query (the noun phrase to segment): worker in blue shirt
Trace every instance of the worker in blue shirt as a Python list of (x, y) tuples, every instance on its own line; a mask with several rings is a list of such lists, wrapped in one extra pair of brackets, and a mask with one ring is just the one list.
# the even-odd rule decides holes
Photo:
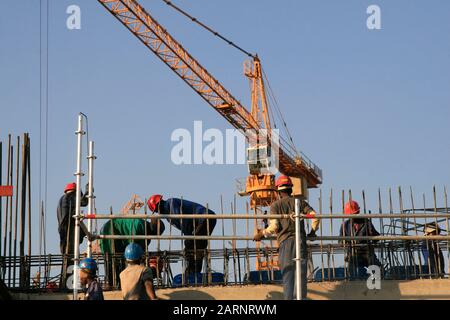
[[(183, 199), (173, 198), (163, 200), (163, 195), (152, 195), (147, 202), (149, 209), (153, 212), (157, 212), (160, 214), (169, 214), (173, 215), (180, 214), (203, 214), (214, 215), (214, 212), (197, 203)], [(211, 219), (197, 218), (195, 219), (167, 219), (170, 224), (181, 231), (183, 235), (190, 236), (206, 236), (211, 235), (216, 224), (216, 219)], [(185, 240), (184, 242), (186, 253), (186, 265), (185, 272), (188, 274), (198, 273), (202, 272), (203, 263), (203, 259), (205, 255), (205, 250), (208, 246), (208, 240)]]

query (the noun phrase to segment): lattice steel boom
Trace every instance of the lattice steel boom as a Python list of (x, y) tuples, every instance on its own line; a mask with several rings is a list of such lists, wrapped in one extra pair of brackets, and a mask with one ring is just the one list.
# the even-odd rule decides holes
[[(260, 130), (260, 126), (248, 110), (216, 79), (195, 59), (135, 0), (97, 0), (147, 47), (154, 53), (210, 105), (234, 127), (243, 133), (247, 130)], [(308, 160), (298, 156), (280, 141), (279, 166), (280, 172), (295, 177), (305, 177), (309, 187), (317, 187), (322, 181), (320, 169)]]

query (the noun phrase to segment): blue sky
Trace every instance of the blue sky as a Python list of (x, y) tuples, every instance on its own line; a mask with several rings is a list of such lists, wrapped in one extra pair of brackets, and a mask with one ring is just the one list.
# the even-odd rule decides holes
[[(330, 190), (353, 189), (357, 196), (362, 189), (368, 190), (370, 204), (375, 202), (377, 188), (413, 187), (417, 194), (430, 193), (434, 184), (441, 190), (450, 178), (449, 160), (450, 80), (450, 1), (412, 1), (352, 0), (346, 1), (232, 0), (224, 1), (181, 1), (177, 4), (248, 50), (258, 53), (279, 101), (296, 145), (324, 170), (324, 193)], [(90, 0), (50, 1), (48, 185), (47, 211), (48, 251), (57, 253), (56, 205), (66, 183), (75, 179), (76, 115), (81, 111), (89, 115), (89, 135), (96, 143), (95, 187), (98, 212), (106, 212), (111, 205), (117, 212), (135, 192), (143, 198), (156, 193), (199, 201), (220, 212), (220, 195), (224, 196), (227, 210), (235, 192), (235, 178), (246, 177), (246, 166), (175, 166), (170, 160), (172, 130), (179, 128), (192, 129), (194, 120), (202, 120), (204, 128), (228, 129), (229, 125), (95, 1)], [(32, 141), (33, 203), (37, 209), (39, 182), (39, 2), (31, 0), (8, 1), (8, 14), (0, 17), (0, 138), (5, 141), (7, 133), (18, 134), (30, 132)], [(216, 78), (248, 107), (250, 99), (248, 84), (242, 73), (242, 63), (246, 57), (200, 29), (157, 0), (140, 1)], [(366, 8), (371, 4), (380, 5), (382, 15), (382, 30), (371, 31), (366, 28)], [(82, 14), (82, 30), (66, 29), (66, 8), (73, 4), (80, 5)], [(311, 192), (311, 204), (317, 205), (318, 191)], [(239, 209), (244, 208), (245, 200), (239, 200)]]

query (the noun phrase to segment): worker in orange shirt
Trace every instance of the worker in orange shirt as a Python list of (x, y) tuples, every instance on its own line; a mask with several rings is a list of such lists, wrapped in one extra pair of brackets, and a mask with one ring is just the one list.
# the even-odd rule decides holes
[[(293, 300), (295, 290), (295, 260), (296, 256), (295, 249), (295, 221), (289, 218), (287, 219), (269, 219), (269, 226), (263, 230), (257, 229), (254, 237), (254, 241), (260, 241), (265, 237), (277, 234), (277, 238), (279, 245), (279, 258), (282, 274), (284, 294), (285, 300)], [(270, 208), (270, 215), (291, 215), (295, 213), (295, 199), (292, 195), (293, 189), (293, 184), (291, 179), (287, 176), (280, 176), (276, 182), (276, 187), (280, 198), (272, 204)], [(303, 250), (301, 252), (301, 275), (302, 279), (301, 300), (306, 299), (307, 291), (307, 255), (306, 233), (303, 219), (301, 220), (300, 227), (300, 232)], [(302, 198), (300, 206), (300, 213), (311, 216), (316, 215), (315, 210)], [(312, 225), (312, 229), (309, 236), (314, 236), (319, 227), (319, 219), (313, 219)]]

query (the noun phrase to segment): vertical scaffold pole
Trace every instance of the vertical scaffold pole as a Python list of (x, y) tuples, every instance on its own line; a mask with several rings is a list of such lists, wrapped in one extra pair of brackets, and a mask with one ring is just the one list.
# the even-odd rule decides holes
[[(93, 193), (94, 173), (94, 161), (96, 158), (94, 154), (94, 142), (90, 140), (89, 145), (89, 154), (87, 158), (88, 160), (88, 180), (89, 184), (88, 195), (88, 214), (90, 215), (94, 214), (94, 201), (95, 197)], [(87, 256), (90, 257), (92, 256), (92, 243), (89, 239), (88, 241)], [(88, 228), (89, 234), (92, 234), (92, 219), (88, 219)]]
[(82, 167), (82, 138), (85, 133), (83, 130), (83, 115), (79, 113), (78, 122), (78, 129), (76, 133), (77, 137), (77, 170), (75, 174), (76, 178), (77, 187), (76, 188), (76, 202), (75, 221), (74, 244), (74, 252), (73, 285), (73, 300), (78, 300), (78, 292), (79, 272), (78, 268), (79, 262), (79, 248), (80, 226), (81, 204), (81, 176), (83, 175), (81, 165)]
[(302, 244), (300, 228), (301, 223), (300, 222), (300, 206), (301, 202), (299, 197), (295, 197), (295, 230), (296, 252), (296, 256), (295, 260), (296, 264), (296, 272), (295, 276), (296, 286), (296, 300), (302, 300), (302, 296), (301, 293), (302, 289), (301, 266), (301, 253), (302, 247), (301, 249)]

